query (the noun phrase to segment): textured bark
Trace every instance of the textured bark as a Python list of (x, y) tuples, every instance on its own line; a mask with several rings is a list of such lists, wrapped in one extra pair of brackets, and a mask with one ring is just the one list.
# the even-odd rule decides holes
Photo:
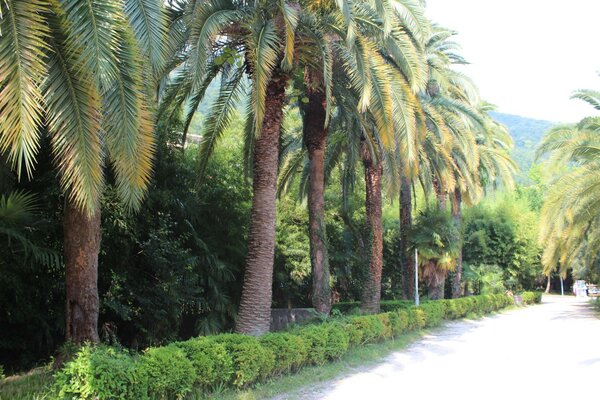
[(361, 309), (367, 313), (379, 313), (380, 307), (383, 247), (382, 222), (382, 204), (381, 181), (383, 171), (381, 162), (374, 160), (366, 142), (362, 140), (361, 145), (361, 156), (364, 168), (366, 188), (366, 197), (365, 201), (366, 213), (366, 230), (370, 239), (369, 258), (369, 264), (366, 279), (362, 289)]
[(245, 274), (239, 311), (236, 323), (236, 331), (240, 333), (259, 335), (269, 331), (272, 296), (272, 286), (275, 240), (276, 208), (276, 191), (279, 151), (279, 136), (283, 115), (283, 108), (287, 78), (283, 73), (276, 71), (266, 89), (265, 117), (261, 134), (255, 143), (253, 165), (253, 195)]
[[(433, 278), (428, 280), (428, 291), (430, 299), (443, 299), (445, 291), (445, 283), (447, 272), (441, 270), (435, 266), (435, 269), (427, 273), (433, 276), (435, 274)], [(433, 187), (438, 201), (438, 205), (441, 210), (446, 210), (446, 194), (441, 182), (434, 176), (432, 180)]]
[(429, 289), (429, 298), (432, 300), (439, 300), (444, 299), (445, 287), (445, 279), (442, 279), (440, 283), (431, 285)]
[(433, 186), (438, 202), (440, 209), (445, 210), (446, 210), (446, 194), (443, 187), (441, 182), (435, 177), (433, 177), (432, 182)]
[(414, 252), (410, 250), (408, 245), (409, 237), (409, 230), (412, 225), (412, 200), (411, 183), (406, 177), (402, 177), (399, 197), (400, 211), (400, 229), (401, 251), (401, 262), (403, 281), (403, 299), (413, 299), (415, 287)]
[(98, 256), (101, 239), (100, 210), (91, 215), (89, 215), (67, 200), (65, 205), (63, 225), (64, 231), (64, 252), (66, 272), (66, 339), (80, 345), (85, 342), (99, 342), (98, 329), (99, 301), (97, 282), (98, 274)]
[[(456, 263), (456, 270), (453, 278), (452, 287), (452, 298), (458, 298), (463, 295), (462, 278), (462, 239), (459, 245), (459, 249), (457, 258)], [(453, 195), (453, 200), (451, 204), (452, 213), (452, 217), (455, 225), (459, 232), (461, 232), (462, 222), (462, 214), (461, 209), (462, 197), (459, 189), (456, 188)]]
[(327, 251), (324, 194), (324, 161), (326, 142), (328, 132), (325, 126), (326, 114), (326, 97), (322, 91), (309, 88), (308, 93), (309, 102), (304, 107), (304, 140), (307, 147), (309, 160), (309, 183), (308, 200), (310, 255), (313, 281), (312, 296), (313, 307), (320, 313), (329, 314), (331, 307), (331, 296), (329, 263)]

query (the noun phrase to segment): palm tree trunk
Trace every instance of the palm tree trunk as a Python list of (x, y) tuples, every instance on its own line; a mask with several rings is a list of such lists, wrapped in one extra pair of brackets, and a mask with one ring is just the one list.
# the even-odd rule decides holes
[(381, 180), (383, 171), (381, 162), (374, 160), (365, 139), (361, 143), (361, 157), (363, 162), (364, 168), (366, 188), (366, 197), (365, 201), (366, 211), (366, 229), (370, 240), (369, 263), (369, 267), (366, 280), (363, 286), (361, 305), (362, 312), (371, 313), (378, 313), (380, 309), (381, 285), (383, 257), (382, 206)]
[(443, 278), (441, 283), (430, 286), (429, 291), (429, 298), (432, 300), (437, 300), (444, 299), (445, 287), (445, 278), (444, 280)]
[(275, 71), (266, 89), (265, 118), (261, 135), (255, 142), (253, 164), (253, 195), (245, 274), (239, 311), (236, 323), (236, 332), (254, 335), (260, 335), (269, 331), (270, 323), (270, 314), (272, 299), (272, 286), (275, 240), (276, 210), (276, 188), (278, 167), (280, 130), (283, 117), (283, 109), (287, 77), (281, 71)]
[(99, 313), (99, 299), (97, 283), (98, 273), (98, 256), (100, 248), (101, 236), (100, 211), (98, 210), (90, 216), (68, 200), (65, 203), (63, 226), (64, 232), (64, 250), (66, 273), (66, 339), (77, 344), (88, 342), (97, 343), (99, 339), (97, 326)]
[(550, 273), (547, 278), (547, 285), (544, 293), (548, 294), (550, 293), (551, 283), (551, 278)]
[(308, 200), (310, 255), (312, 270), (313, 284), (312, 299), (313, 307), (320, 313), (328, 315), (331, 308), (330, 274), (326, 240), (325, 208), (324, 199), (324, 174), (325, 170), (324, 161), (326, 142), (328, 131), (325, 125), (326, 115), (326, 97), (322, 91), (309, 89), (308, 97), (309, 101), (304, 108), (304, 140), (308, 150), (309, 164), (309, 183)]
[[(439, 275), (434, 279), (430, 280), (430, 284), (428, 286), (429, 297), (432, 299), (443, 299), (445, 292), (445, 284), (447, 273), (437, 268), (436, 273)], [(435, 175), (432, 180), (433, 187), (438, 201), (438, 205), (440, 209), (445, 211), (447, 209), (446, 204), (446, 195), (443, 189), (442, 184)]]
[(402, 177), (399, 197), (400, 211), (400, 229), (402, 274), (403, 278), (403, 299), (412, 299), (414, 296), (415, 284), (414, 258), (413, 253), (409, 248), (408, 244), (409, 238), (409, 230), (412, 225), (412, 202), (411, 181), (405, 177)]
[(462, 219), (461, 207), (462, 199), (460, 189), (456, 188), (454, 192), (453, 201), (451, 202), (452, 216), (454, 223), (460, 234), (461, 240), (459, 244), (459, 248), (456, 263), (456, 270), (453, 278), (452, 287), (452, 298), (457, 298), (461, 297), (463, 293), (462, 284), (462, 229), (461, 231)]
[(441, 210), (446, 210), (446, 194), (443, 189), (442, 184), (438, 179), (437, 177), (433, 177), (432, 182), (435, 194), (438, 201), (438, 204)]

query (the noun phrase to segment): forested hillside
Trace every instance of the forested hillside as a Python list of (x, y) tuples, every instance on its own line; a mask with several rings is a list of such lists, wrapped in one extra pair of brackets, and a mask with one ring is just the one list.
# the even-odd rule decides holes
[(513, 158), (519, 165), (520, 171), (516, 179), (521, 182), (526, 182), (528, 172), (533, 162), (535, 150), (542, 139), (546, 131), (550, 129), (554, 123), (549, 121), (539, 120), (515, 115), (496, 112), (489, 112), (493, 119), (507, 127), (514, 141), (514, 149), (512, 154)]

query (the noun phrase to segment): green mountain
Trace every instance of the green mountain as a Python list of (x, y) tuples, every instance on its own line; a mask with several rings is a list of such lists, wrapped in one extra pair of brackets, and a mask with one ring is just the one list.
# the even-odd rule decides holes
[(540, 120), (514, 115), (495, 112), (489, 114), (498, 122), (506, 126), (514, 140), (514, 144), (513, 157), (519, 166), (520, 170), (517, 180), (521, 182), (527, 181), (528, 172), (533, 162), (536, 148), (545, 134), (555, 123), (550, 121)]

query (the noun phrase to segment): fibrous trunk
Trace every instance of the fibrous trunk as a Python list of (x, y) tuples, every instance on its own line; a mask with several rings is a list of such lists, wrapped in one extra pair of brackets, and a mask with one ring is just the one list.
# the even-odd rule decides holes
[(64, 233), (64, 252), (66, 272), (66, 339), (76, 344), (81, 344), (85, 342), (99, 342), (99, 337), (97, 328), (99, 312), (99, 299), (97, 283), (98, 273), (98, 257), (101, 239), (100, 209), (91, 214), (82, 210), (68, 199), (65, 204), (63, 225)]
[[(430, 272), (430, 274), (435, 274), (434, 279), (428, 279), (428, 287), (429, 297), (432, 299), (443, 299), (445, 291), (445, 281), (447, 276), (447, 272), (439, 268), (435, 264), (435, 269)], [(446, 210), (446, 194), (439, 179), (434, 176), (432, 182), (438, 203), (439, 208), (444, 211)]]
[(304, 140), (307, 147), (309, 160), (309, 187), (308, 196), (310, 254), (313, 282), (312, 300), (313, 306), (319, 313), (329, 314), (331, 307), (331, 299), (330, 276), (326, 239), (325, 209), (324, 198), (324, 161), (327, 133), (327, 129), (325, 125), (326, 115), (326, 97), (322, 91), (308, 89), (308, 102), (304, 109)]
[(362, 290), (361, 309), (367, 313), (379, 313), (380, 307), (383, 247), (382, 226), (382, 197), (381, 188), (382, 166), (381, 162), (374, 159), (368, 146), (365, 139), (361, 143), (361, 156), (364, 168), (366, 188), (366, 197), (365, 201), (366, 211), (366, 230), (368, 234), (369, 242), (370, 246), (369, 251), (369, 262), (367, 274)]
[(429, 260), (422, 268), (422, 277), (426, 283), (428, 287), (428, 294), (430, 299), (435, 300), (444, 299), (445, 287), (446, 273), (443, 269), (442, 271), (437, 264), (437, 260)]
[(240, 333), (259, 335), (269, 331), (272, 296), (272, 285), (275, 239), (276, 209), (276, 190), (279, 150), (279, 136), (283, 115), (283, 108), (287, 78), (281, 73), (276, 71), (266, 89), (265, 116), (261, 134), (256, 140), (254, 147), (253, 168), (253, 195), (245, 274), (239, 311), (236, 323), (236, 331)]
[(442, 188), (442, 184), (438, 178), (434, 176), (432, 179), (432, 182), (435, 194), (438, 201), (439, 208), (442, 210), (446, 210), (446, 194), (443, 187)]
[[(456, 270), (453, 278), (452, 287), (452, 298), (456, 298), (461, 297), (463, 293), (462, 280), (462, 240), (459, 244), (459, 248), (456, 263)], [(461, 232), (462, 218), (461, 208), (462, 198), (459, 188), (456, 188), (453, 195), (453, 200), (451, 204), (452, 214), (453, 221), (458, 231)]]
[(412, 224), (412, 202), (411, 183), (406, 177), (402, 177), (399, 197), (400, 211), (400, 229), (402, 274), (403, 278), (403, 297), (406, 299), (411, 299), (414, 297), (415, 283), (414, 256), (408, 245), (409, 237), (409, 231)]

